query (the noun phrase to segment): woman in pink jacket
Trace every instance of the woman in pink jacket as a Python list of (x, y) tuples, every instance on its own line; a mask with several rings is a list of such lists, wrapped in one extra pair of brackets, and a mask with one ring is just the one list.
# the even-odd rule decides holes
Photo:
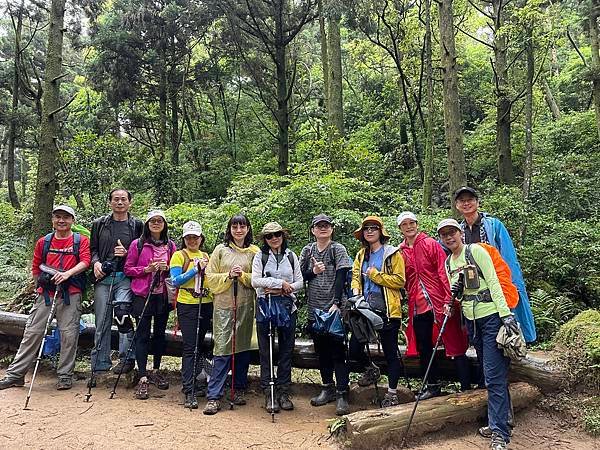
[[(403, 212), (398, 216), (397, 223), (405, 239), (400, 246), (405, 263), (406, 277), (405, 287), (408, 297), (409, 320), (407, 331), (408, 346), (407, 356), (419, 355), (422, 373), (424, 374), (432, 354), (433, 347), (443, 320), (443, 306), (451, 300), (450, 288), (445, 269), (446, 254), (440, 244), (434, 239), (419, 230), (416, 216), (411, 212)], [(454, 359), (462, 390), (470, 389), (470, 374), (468, 362), (465, 353), (468, 347), (468, 340), (466, 332), (461, 323), (460, 308), (454, 308), (452, 317), (449, 319), (442, 337), (447, 357)], [(421, 400), (441, 395), (441, 387), (439, 383), (437, 365), (434, 359), (428, 378), (427, 388), (421, 396)]]
[[(168, 237), (168, 224), (163, 211), (159, 210), (149, 211), (145, 222), (142, 237), (131, 242), (124, 267), (124, 274), (131, 278), (131, 289), (134, 296), (132, 308), (132, 315), (136, 318), (137, 326), (135, 342), (135, 354), (140, 378), (135, 394), (137, 399), (144, 400), (149, 397), (148, 390), (149, 384), (153, 384), (160, 389), (168, 389), (169, 385), (165, 378), (159, 374), (160, 363), (166, 345), (165, 332), (169, 314), (172, 308), (168, 301), (165, 281), (169, 273), (169, 265), (172, 254), (176, 251), (176, 246)], [(153, 352), (153, 371), (147, 371), (147, 361), (151, 348)], [(151, 327), (152, 319), (154, 319), (153, 333), (151, 338)]]

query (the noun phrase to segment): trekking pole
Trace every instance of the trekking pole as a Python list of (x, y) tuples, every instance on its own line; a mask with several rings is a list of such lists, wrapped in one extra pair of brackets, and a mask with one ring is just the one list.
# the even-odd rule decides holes
[(27, 410), (31, 395), (34, 382), (39, 366), (42, 356), (44, 346), (48, 329), (53, 317), (56, 307), (56, 302), (58, 291), (58, 286), (56, 286), (54, 294), (51, 305), (50, 311), (45, 327), (44, 332), (41, 343), (38, 353), (34, 370), (24, 408), (22, 409)]
[(275, 385), (274, 376), (273, 353), (273, 330), (271, 312), (271, 294), (268, 294), (269, 322), (269, 351), (270, 373), (270, 380), (271, 406), (271, 411), (272, 423), (274, 423), (275, 415), (274, 405)]
[(233, 321), (232, 332), (233, 330), (232, 339), (232, 351), (231, 370), (232, 374), (231, 378), (230, 401), (230, 410), (234, 410), (235, 380), (235, 362), (236, 340), (237, 318), (237, 308), (238, 286), (238, 278), (237, 276), (233, 278)]
[(91, 370), (90, 379), (88, 383), (88, 391), (85, 397), (85, 401), (88, 403), (92, 395), (92, 389), (96, 384), (95, 370), (98, 356), (98, 351), (101, 349), (102, 341), (106, 332), (106, 323), (109, 321), (108, 329), (110, 333), (111, 327), (109, 318), (112, 314), (111, 307), (112, 309), (112, 293), (114, 285), (116, 273), (114, 270), (113, 272), (109, 288), (108, 297), (105, 314), (102, 324), (102, 329), (100, 333), (98, 341), (92, 351), (94, 353), (95, 351), (95, 357), (91, 363)]
[(398, 347), (398, 355), (400, 363), (400, 364), (402, 368), (406, 383), (408, 389), (411, 390), (411, 386), (406, 368), (403, 359), (402, 355), (399, 344)]
[[(196, 382), (197, 370), (198, 352), (198, 348), (200, 344), (198, 343), (199, 337), (202, 318), (202, 303), (204, 290), (203, 290), (205, 275), (204, 269), (201, 269), (200, 274), (200, 292), (198, 314), (197, 319), (196, 336), (194, 352), (193, 368), (192, 387), (192, 394), (195, 399), (196, 392)], [(190, 403), (190, 411), (193, 409)]]
[[(446, 314), (442, 323), (433, 351), (423, 378), (420, 390), (416, 397), (416, 400), (400, 445), (400, 449), (404, 448), (405, 442), (417, 408), (420, 400), (421, 395), (424, 391), (427, 381), (438, 347), (440, 343), (448, 321), (452, 313), (452, 311), (457, 294), (453, 294), (449, 307), (448, 315)], [(459, 273), (459, 281), (463, 279), (463, 274)]]
[[(140, 315), (140, 322), (143, 317), (153, 291), (157, 284), (160, 278), (160, 273), (158, 270), (153, 277), (150, 288)], [(139, 326), (139, 322), (136, 327), (132, 338), (129, 346), (125, 355), (125, 360), (127, 360), (130, 354), (136, 339), (137, 333)], [(110, 399), (112, 399), (116, 393), (116, 389), (120, 380), (123, 371), (119, 371), (117, 378), (115, 381), (113, 388), (110, 394)]]

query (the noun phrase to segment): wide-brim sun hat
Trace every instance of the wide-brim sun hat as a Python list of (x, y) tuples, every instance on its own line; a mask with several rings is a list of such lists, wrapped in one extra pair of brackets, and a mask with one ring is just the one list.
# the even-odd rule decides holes
[(383, 222), (381, 218), (377, 216), (366, 216), (362, 221), (361, 225), (358, 229), (353, 232), (354, 237), (358, 240), (361, 240), (363, 234), (363, 230), (365, 225), (371, 223), (379, 226), (382, 236), (386, 238), (390, 238), (390, 236), (385, 229)]
[(167, 219), (165, 214), (162, 210), (156, 209), (157, 210), (152, 210), (148, 213), (146, 217), (145, 222), (146, 223), (151, 219), (154, 217), (160, 217), (165, 221), (163, 222), (167, 223)]
[(264, 225), (260, 233), (259, 234), (259, 239), (263, 239), (266, 234), (281, 232), (282, 232), (286, 237), (288, 233), (287, 230), (282, 227), (278, 222), (268, 222), (268, 223)]

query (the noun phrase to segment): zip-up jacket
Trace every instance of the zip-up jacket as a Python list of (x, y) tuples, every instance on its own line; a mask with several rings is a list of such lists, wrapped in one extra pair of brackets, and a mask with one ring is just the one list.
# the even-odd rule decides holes
[[(97, 262), (102, 262), (107, 260), (109, 256), (114, 250), (115, 243), (113, 235), (112, 226), (114, 222), (112, 213), (94, 220), (92, 226), (90, 243), (91, 257), (91, 267)], [(130, 232), (132, 241), (138, 238), (142, 235), (144, 225), (142, 221), (138, 220), (128, 213), (128, 225)]]

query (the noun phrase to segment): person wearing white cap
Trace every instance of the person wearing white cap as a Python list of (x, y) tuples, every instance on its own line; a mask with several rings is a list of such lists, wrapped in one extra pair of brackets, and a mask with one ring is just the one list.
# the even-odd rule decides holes
[(509, 414), (508, 372), (510, 360), (497, 345), (496, 338), (501, 327), (504, 327), (508, 336), (519, 333), (519, 327), (508, 306), (491, 257), (484, 248), (477, 244), (471, 244), (471, 255), (478, 268), (461, 277), (460, 273), (465, 273), (470, 267), (466, 257), (466, 247), (463, 243), (463, 234), (460, 224), (454, 219), (445, 219), (438, 224), (437, 231), (442, 243), (452, 252), (445, 265), (448, 279), (454, 296), (460, 300), (470, 340), (475, 348), (483, 369), (488, 397), (488, 426), (491, 433), (491, 449), (496, 450), (504, 450), (510, 441), (510, 434), (508, 422)]
[[(168, 389), (169, 385), (166, 380), (159, 372), (162, 357), (166, 345), (165, 332), (169, 314), (172, 308), (168, 301), (165, 282), (169, 269), (169, 262), (176, 249), (175, 243), (168, 238), (168, 225), (166, 217), (162, 210), (152, 210), (147, 215), (142, 236), (132, 242), (129, 248), (124, 268), (125, 274), (131, 278), (131, 289), (134, 295), (132, 310), (132, 315), (136, 317), (137, 327), (135, 342), (135, 351), (140, 379), (135, 394), (136, 398), (144, 400), (149, 397), (148, 390), (149, 384), (153, 384), (160, 389)], [(154, 349), (153, 371), (147, 371), (147, 362), (150, 346)], [(152, 329), (152, 343), (150, 338), (152, 318), (154, 322)]]
[(85, 281), (84, 271), (90, 266), (90, 250), (88, 237), (72, 232), (71, 228), (75, 220), (75, 211), (68, 205), (59, 205), (52, 209), (52, 224), (54, 231), (38, 239), (35, 246), (32, 264), (32, 274), (37, 283), (37, 297), (27, 321), (27, 325), (17, 353), (0, 383), (0, 390), (12, 387), (24, 386), (25, 376), (37, 355), (51, 308), (51, 299), (56, 296), (55, 314), (61, 337), (61, 349), (57, 372), (58, 377), (57, 390), (71, 389), (79, 334), (79, 323), (81, 312), (81, 297)]
[[(182, 248), (173, 254), (170, 263), (170, 272), (173, 285), (178, 287), (177, 302), (176, 307), (179, 326), (181, 330), (183, 343), (181, 372), (183, 392), (185, 396), (184, 408), (198, 409), (196, 396), (200, 391), (195, 389), (194, 370), (194, 355), (197, 350), (197, 362), (204, 358), (202, 348), (205, 336), (210, 327), (213, 310), (212, 296), (205, 290), (201, 292), (205, 269), (209, 261), (208, 254), (200, 250), (205, 240), (201, 225), (195, 221), (188, 221), (183, 226), (182, 241)], [(198, 324), (198, 317), (201, 312), (200, 324)], [(202, 301), (201, 310), (199, 311), (200, 301)]]
[[(444, 317), (444, 305), (450, 301), (451, 295), (445, 268), (446, 253), (438, 242), (419, 229), (417, 218), (414, 213), (406, 211), (397, 216), (397, 224), (405, 240), (399, 245), (405, 262), (406, 278), (405, 288), (408, 296), (408, 306), (407, 349), (406, 356), (419, 356), (422, 374), (424, 375), (432, 355), (432, 349), (437, 337), (434, 333), (434, 323), (440, 327)], [(442, 337), (446, 356), (454, 360), (461, 384), (461, 390), (470, 389), (470, 370), (465, 353), (468, 347), (466, 329), (461, 326), (460, 315), (455, 313), (447, 323), (445, 331)], [(429, 373), (426, 389), (419, 400), (424, 400), (441, 394), (441, 387), (439, 383), (437, 362), (434, 357)]]

